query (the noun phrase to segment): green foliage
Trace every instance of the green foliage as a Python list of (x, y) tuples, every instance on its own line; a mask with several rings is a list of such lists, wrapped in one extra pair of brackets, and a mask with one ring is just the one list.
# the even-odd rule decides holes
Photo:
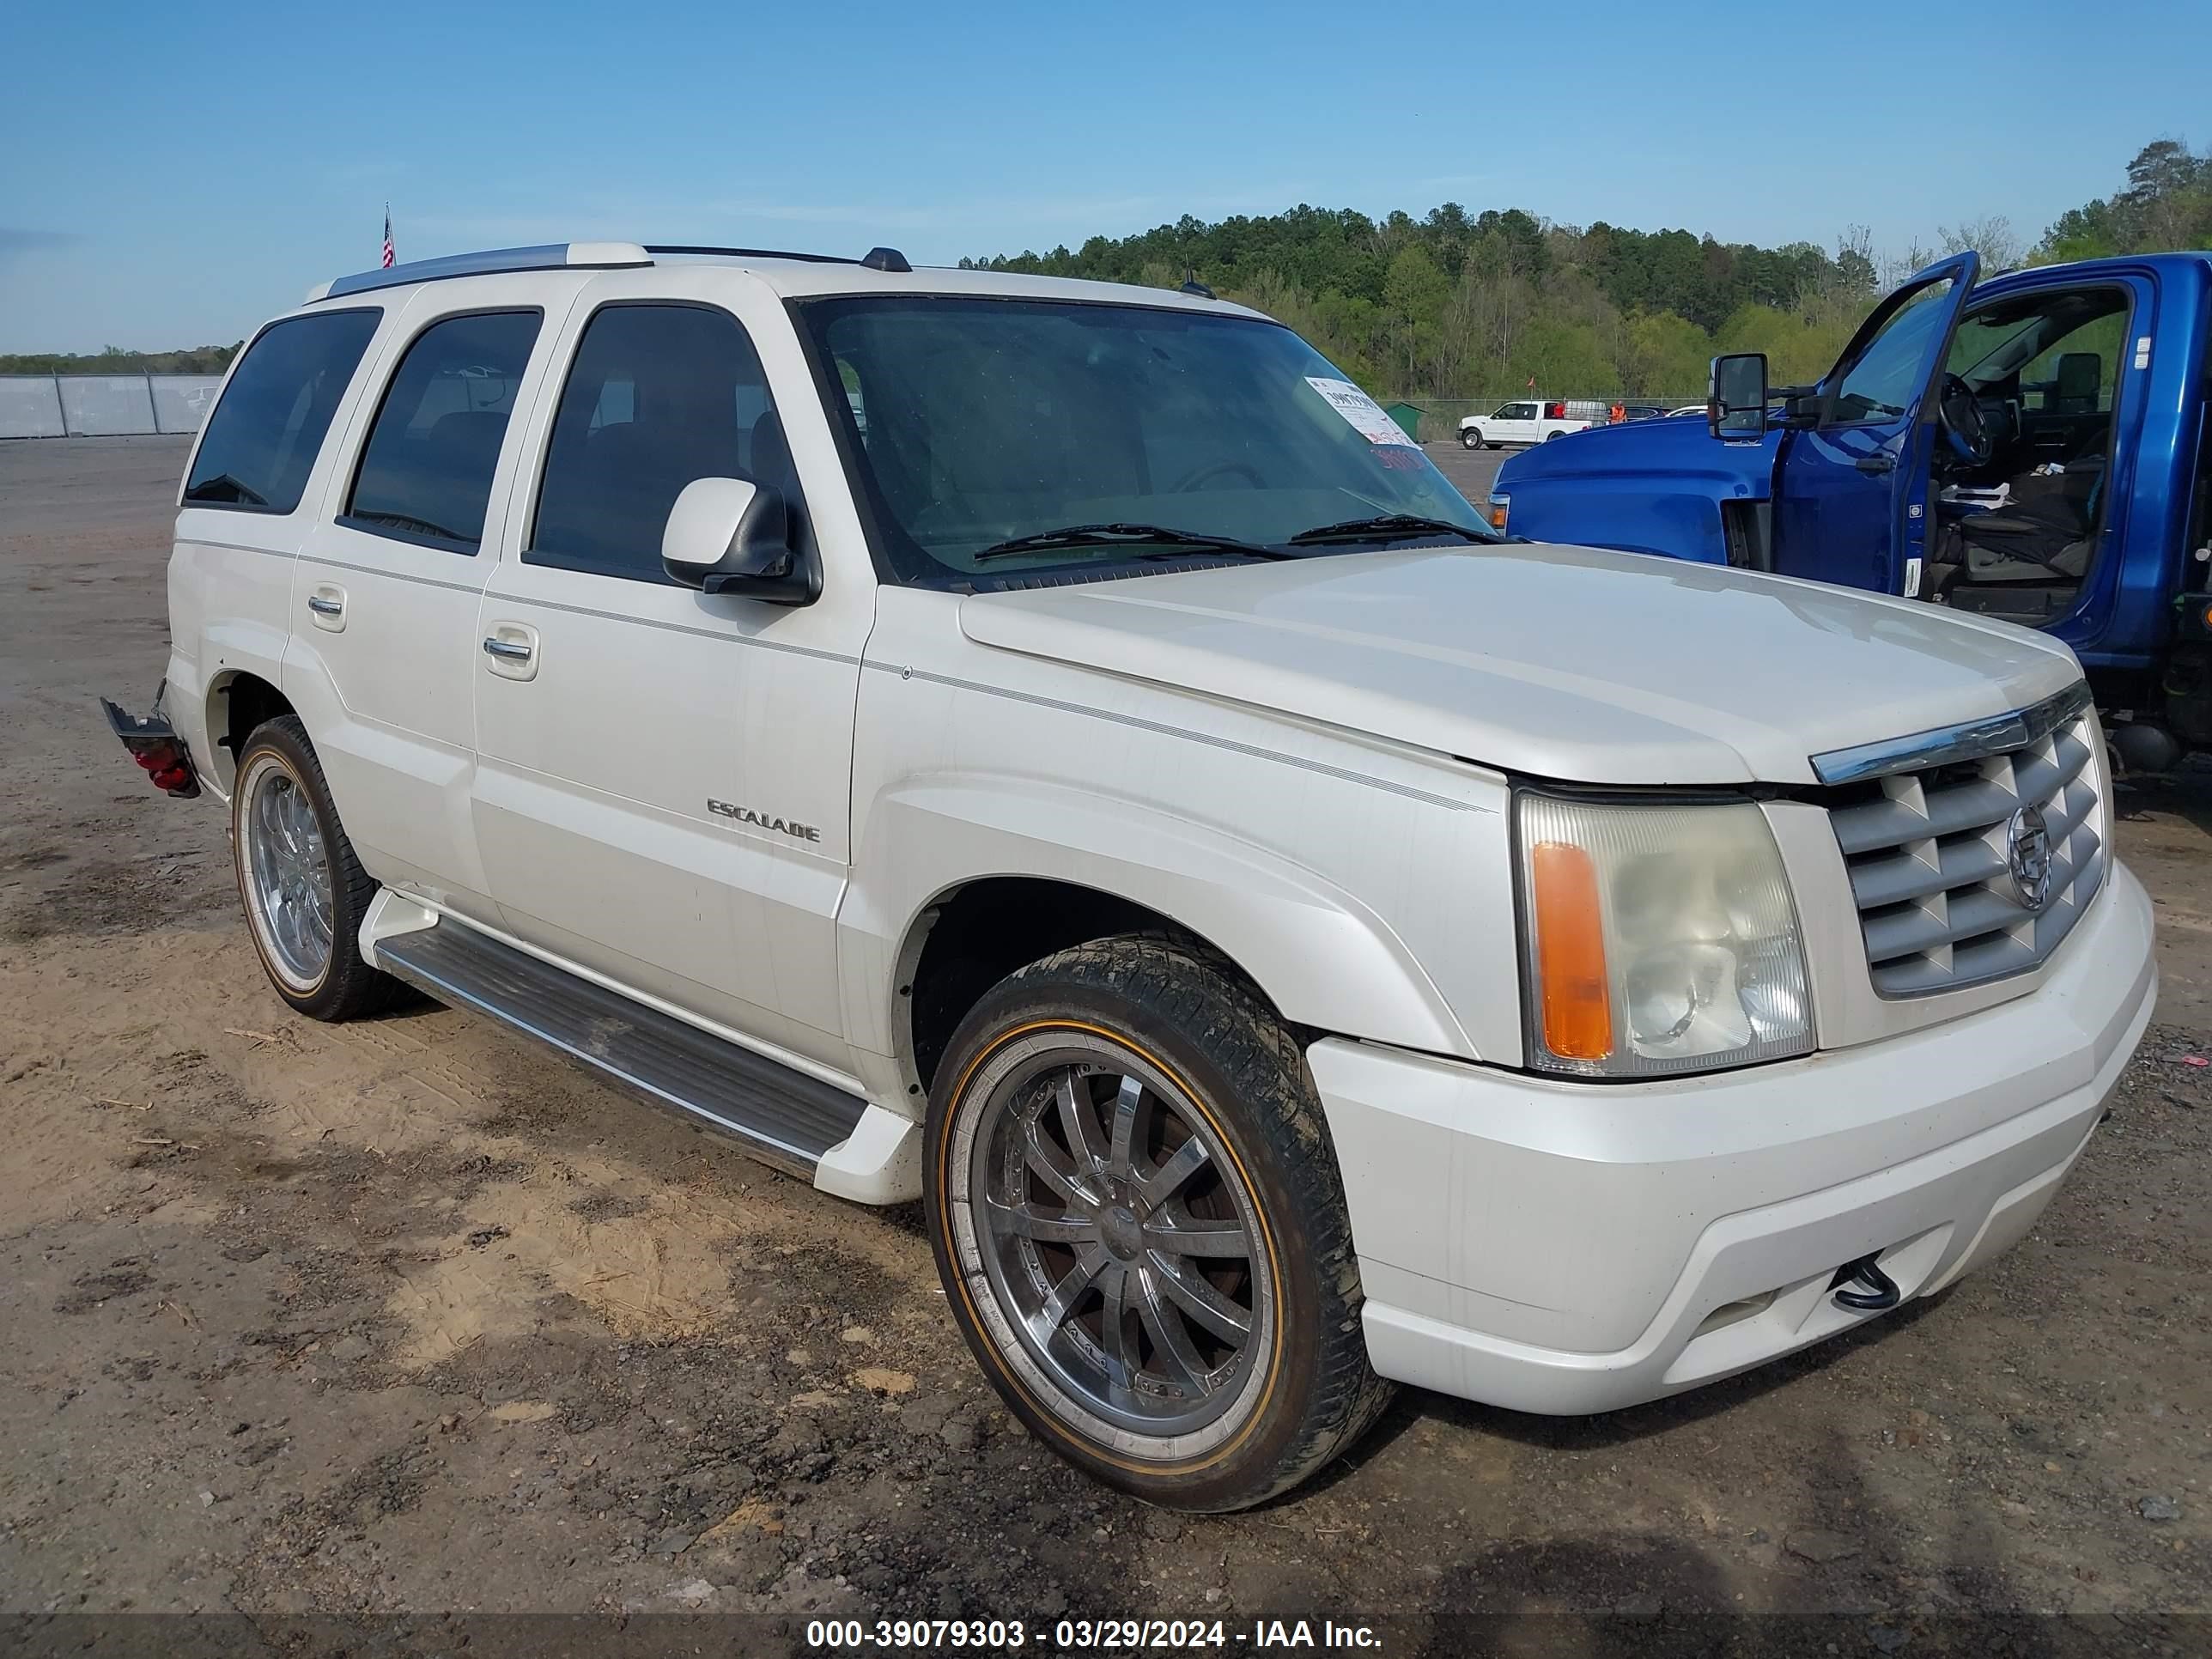
[(1302, 206), (1285, 214), (1205, 223), (1189, 217), (1120, 240), (1094, 236), (1080, 248), (962, 262), (965, 266), (1173, 287), (1193, 276), (1293, 326), (1369, 389), (1429, 398), (1498, 397), (1522, 392), (1531, 380), (1551, 396), (1694, 396), (1703, 391), (1714, 331), (1749, 305), (1790, 310), (1811, 295), (1853, 295), (1861, 312), (1875, 295), (1874, 268), (1863, 240), (1840, 244), (1835, 258), (1807, 243), (1771, 249), (1728, 244), (1676, 229), (1650, 233), (1599, 224), (1584, 230), (1554, 225), (1521, 208), (1470, 213), (1448, 202), (1418, 220), (1401, 211), (1374, 221), (1358, 212)]
[(1617, 358), (1626, 393), (1639, 396), (1668, 396), (1693, 391), (1704, 383), (1715, 348), (1713, 340), (1694, 324), (1673, 313), (1663, 313), (1639, 314), (1627, 321), (1626, 339)]
[(2177, 140), (2161, 138), (2144, 147), (2127, 166), (2127, 186), (2109, 198), (2100, 198), (2066, 212), (2049, 228), (2033, 256), (2037, 263), (2150, 252), (2212, 248), (2212, 152), (2199, 155)]
[[(1447, 202), (1420, 218), (1301, 206), (1283, 214), (1204, 222), (1190, 216), (1121, 239), (1091, 237), (1079, 249), (962, 261), (962, 265), (1174, 288), (1192, 276), (1292, 326), (1370, 391), (1419, 400), (1504, 398), (1534, 386), (1549, 396), (1694, 398), (1703, 393), (1710, 358), (1718, 351), (1765, 350), (1776, 384), (1812, 384), (1828, 372), (1877, 298), (1935, 256), (1917, 246), (1878, 261), (1866, 227), (1847, 227), (1832, 253), (1807, 242), (1768, 248), (1670, 229), (1646, 232), (1599, 222), (1578, 230), (1516, 208), (1474, 213)], [(2212, 245), (2212, 158), (2164, 138), (2144, 148), (2130, 165), (2126, 189), (2061, 216), (2029, 257), (2041, 260)], [(1942, 229), (1943, 251), (1976, 247), (1989, 274), (2018, 261), (2021, 246), (2005, 218), (1987, 216)]]
[(96, 354), (0, 354), (0, 374), (133, 374), (219, 375), (223, 373), (243, 342), (226, 346), (210, 346), (163, 352), (139, 352), (110, 345)]

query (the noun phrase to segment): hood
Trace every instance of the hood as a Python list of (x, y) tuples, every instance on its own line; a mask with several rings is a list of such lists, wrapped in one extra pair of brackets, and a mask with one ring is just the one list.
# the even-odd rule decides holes
[(1336, 556), (967, 597), (959, 613), (966, 636), (982, 645), (1275, 710), (1532, 776), (1598, 784), (1809, 783), (1815, 754), (2006, 712), (2040, 701), (2081, 678), (2066, 647), (2022, 629), (1811, 583), (1644, 556), (1544, 544)]
[(1757, 442), (1716, 441), (1702, 418), (1671, 416), (1592, 428), (1555, 442), (1534, 444), (1504, 459), (1492, 488), (1510, 494), (1516, 484), (1543, 480), (1658, 474), (1672, 478), (1717, 479), (1751, 498), (1763, 499), (1771, 494), (1771, 483), (1783, 432), (1773, 427)]

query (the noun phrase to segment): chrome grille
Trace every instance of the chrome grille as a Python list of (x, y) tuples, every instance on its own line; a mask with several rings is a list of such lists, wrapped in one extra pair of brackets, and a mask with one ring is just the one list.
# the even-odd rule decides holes
[[(1886, 757), (1862, 769), (1881, 772), (1829, 792), (1831, 821), (1848, 868), (1875, 988), (1887, 997), (1922, 995), (2017, 974), (2039, 964), (2069, 932), (2103, 884), (2106, 867), (2096, 715), (2078, 689), (2003, 722), (1984, 722), (1972, 741), (1939, 732), (1926, 745), (1888, 744)], [(2050, 869), (2044, 902), (2033, 905), (2033, 822), (2039, 813), (2046, 839)], [(1831, 778), (1852, 770), (1849, 754), (1816, 757), (1815, 769)], [(2014, 848), (2024, 841), (2026, 884), (2014, 872)], [(1916, 752), (1929, 763), (1912, 766)]]

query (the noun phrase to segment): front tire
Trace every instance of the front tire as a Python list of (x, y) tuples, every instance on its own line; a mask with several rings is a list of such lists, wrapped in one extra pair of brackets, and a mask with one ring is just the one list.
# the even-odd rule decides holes
[(1461, 438), (1463, 447), (1471, 451), (1484, 448), (1486, 445), (1480, 429), (1471, 428), (1462, 430)]
[(231, 809), (234, 861), (250, 934), (273, 987), (294, 1010), (321, 1021), (340, 1021), (381, 1011), (405, 994), (403, 983), (372, 968), (361, 956), (357, 930), (379, 884), (363, 872), (337, 814), (321, 767), (301, 721), (287, 714), (255, 727), (240, 750)]
[(1134, 935), (1077, 946), (1024, 969), (994, 987), (960, 1024), (939, 1066), (928, 1116), (924, 1207), (948, 1303), (992, 1385), (1034, 1435), (1094, 1478), (1161, 1505), (1203, 1512), (1242, 1509), (1295, 1486), (1351, 1444), (1375, 1419), (1392, 1392), (1369, 1367), (1359, 1316), (1362, 1296), (1338, 1168), (1318, 1097), (1296, 1040), (1254, 992), (1197, 946)]

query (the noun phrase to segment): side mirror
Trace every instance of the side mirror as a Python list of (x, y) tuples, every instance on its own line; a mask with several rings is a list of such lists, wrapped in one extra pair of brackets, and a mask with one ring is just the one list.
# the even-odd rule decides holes
[(662, 539), (663, 568), (673, 580), (711, 593), (729, 592), (775, 605), (804, 605), (820, 597), (819, 571), (792, 545), (790, 514), (783, 496), (773, 488), (730, 477), (704, 477), (687, 483), (672, 507)]
[(1709, 428), (1715, 438), (1740, 440), (1761, 438), (1768, 428), (1768, 360), (1763, 352), (1719, 356), (1712, 360), (1708, 402)]

